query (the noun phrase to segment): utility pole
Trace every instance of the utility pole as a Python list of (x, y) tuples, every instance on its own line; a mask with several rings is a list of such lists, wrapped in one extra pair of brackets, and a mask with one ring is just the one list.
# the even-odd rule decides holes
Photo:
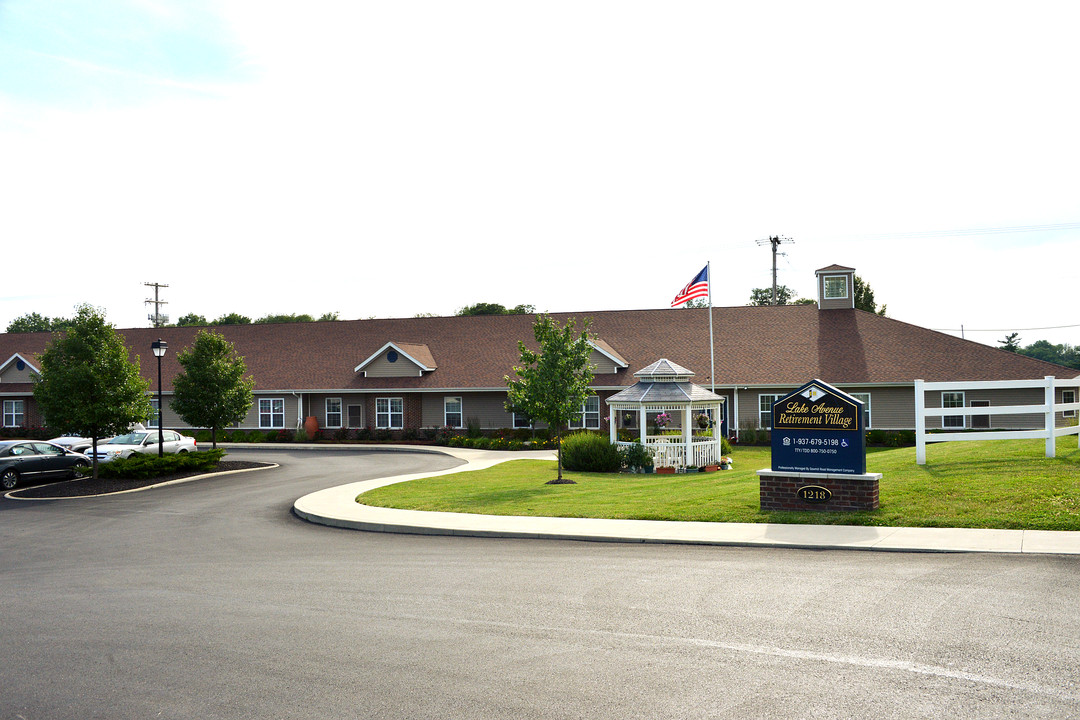
[(759, 246), (763, 246), (766, 242), (771, 245), (772, 253), (772, 290), (771, 301), (772, 305), (777, 305), (777, 247), (781, 244), (795, 242), (789, 238), (777, 236), (771, 236), (767, 239), (760, 239), (756, 241)]
[(158, 328), (169, 322), (169, 318), (167, 314), (161, 313), (161, 306), (167, 304), (167, 301), (159, 300), (159, 289), (170, 287), (166, 284), (146, 282), (143, 286), (154, 287), (154, 298), (145, 300), (143, 304), (154, 304), (154, 310), (153, 314), (148, 315), (148, 319), (153, 323), (153, 327)]

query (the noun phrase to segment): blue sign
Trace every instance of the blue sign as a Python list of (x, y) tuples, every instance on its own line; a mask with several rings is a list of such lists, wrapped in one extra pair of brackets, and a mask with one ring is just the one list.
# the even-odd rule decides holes
[(865, 410), (862, 402), (819, 380), (814, 380), (788, 395), (774, 402), (772, 410), (772, 471), (777, 472), (801, 472), (835, 474), (865, 474)]

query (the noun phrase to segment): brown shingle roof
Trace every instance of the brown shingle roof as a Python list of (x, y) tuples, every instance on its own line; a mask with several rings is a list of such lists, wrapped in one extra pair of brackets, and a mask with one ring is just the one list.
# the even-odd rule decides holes
[[(819, 310), (813, 305), (782, 306), (713, 308), (717, 386), (800, 385), (815, 377), (834, 384), (873, 384), (910, 383), (917, 378), (929, 381), (1030, 379), (1046, 376), (1077, 377), (1074, 370), (858, 310)], [(256, 390), (435, 389), (505, 388), (504, 378), (519, 361), (518, 340), (532, 346), (534, 315), (510, 315), (390, 319), (214, 327), (236, 346), (256, 380)], [(710, 386), (707, 309), (666, 309), (552, 314), (561, 325), (569, 318), (591, 319), (590, 331), (604, 340), (630, 367), (615, 374), (597, 376), (593, 385), (626, 387), (634, 383), (633, 373), (663, 357), (694, 371), (697, 384)], [(400, 346), (425, 346), (439, 368), (418, 378), (365, 378), (353, 369), (391, 340)], [(149, 344), (159, 336), (170, 344), (162, 365), (167, 390), (170, 378), (180, 371), (176, 353), (192, 343), (198, 328), (127, 329), (121, 331), (130, 347), (141, 359), (143, 377), (156, 379), (156, 363)], [(0, 335), (0, 362), (17, 352), (30, 360), (42, 351), (52, 336), (47, 333)]]

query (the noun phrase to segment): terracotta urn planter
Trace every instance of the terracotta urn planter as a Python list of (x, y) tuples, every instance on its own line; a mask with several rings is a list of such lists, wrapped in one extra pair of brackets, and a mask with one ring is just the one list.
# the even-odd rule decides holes
[(313, 440), (318, 432), (319, 428), (318, 418), (314, 416), (307, 416), (304, 423), (305, 432), (308, 440)]

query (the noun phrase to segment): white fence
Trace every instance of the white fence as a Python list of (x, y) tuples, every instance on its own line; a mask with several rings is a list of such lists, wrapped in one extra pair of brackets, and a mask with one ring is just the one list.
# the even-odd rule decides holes
[[(1077, 434), (1080, 446), (1080, 426), (1055, 427), (1056, 413), (1080, 410), (1080, 402), (1067, 403), (1055, 403), (1055, 388), (1080, 388), (1080, 379), (1056, 379), (1052, 375), (1039, 380), (966, 382), (926, 382), (915, 379), (915, 408), (917, 464), (926, 464), (926, 443), (1018, 439), (1045, 439), (1046, 457), (1055, 457), (1056, 437)], [(925, 393), (930, 391), (955, 392), (970, 390), (1007, 390), (1044, 388), (1044, 400), (1042, 404), (1010, 406), (973, 406), (942, 408), (925, 408)], [(1041, 414), (1045, 418), (1042, 429), (980, 432), (945, 432), (930, 434), (926, 432), (926, 417), (1017, 415)]]
[[(654, 467), (678, 467), (695, 466), (700, 467), (708, 465), (717, 464), (720, 456), (718, 444), (714, 438), (707, 438), (695, 436), (689, 444), (683, 438), (676, 436), (659, 436), (651, 435), (646, 438), (645, 446), (653, 456)], [(620, 441), (616, 444), (621, 447), (632, 445), (633, 443)], [(687, 456), (688, 446), (690, 455)]]

